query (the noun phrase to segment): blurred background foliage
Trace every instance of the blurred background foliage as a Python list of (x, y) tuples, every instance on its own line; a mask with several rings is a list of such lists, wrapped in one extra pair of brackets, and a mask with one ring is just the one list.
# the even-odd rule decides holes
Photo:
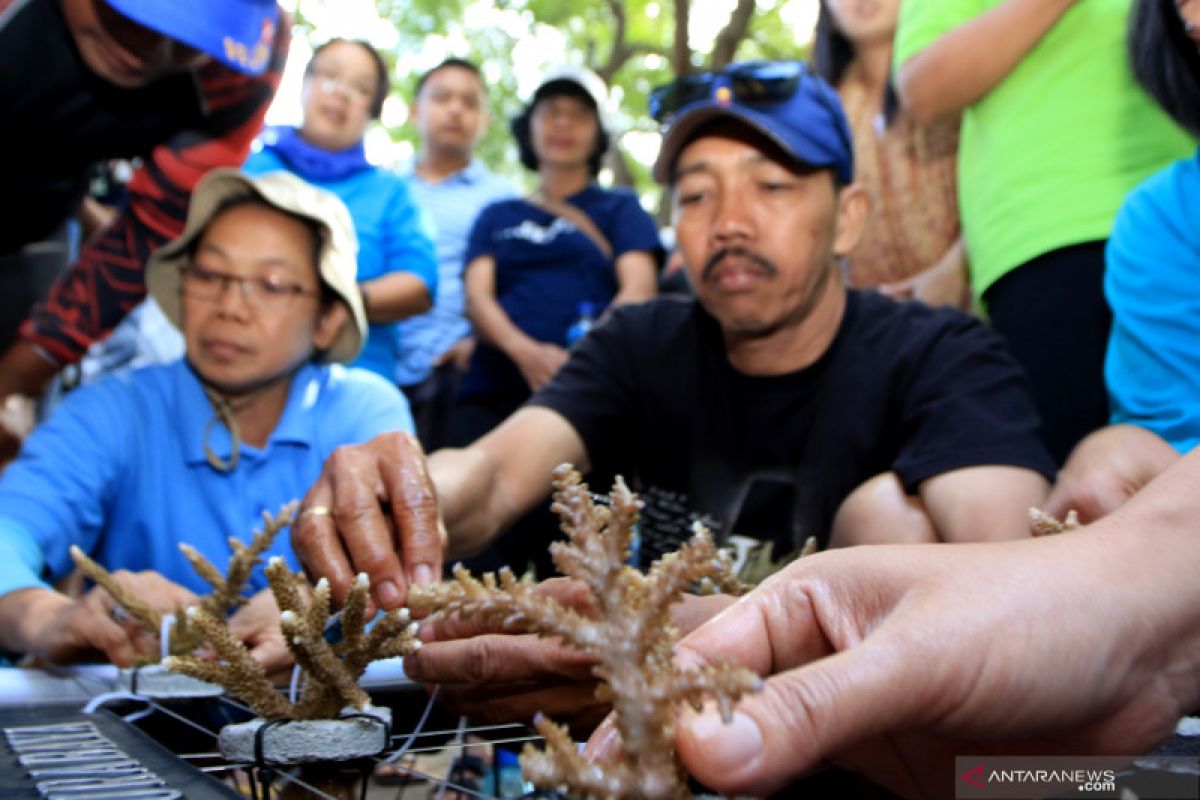
[(586, 67), (596, 73), (608, 88), (606, 114), (616, 142), (601, 180), (634, 187), (652, 209), (657, 195), (648, 171), (658, 144), (657, 127), (645, 111), (649, 90), (684, 73), (723, 66), (733, 60), (806, 57), (818, 0), (450, 0), (369, 0), (378, 19), (350, 28), (344, 14), (346, 0), (292, 0), (297, 36), (314, 45), (335, 35), (369, 39), (393, 65), (393, 97), (382, 122), (390, 141), (400, 144), (398, 158), (410, 157), (417, 135), (408, 122), (407, 108), (419, 74), (449, 56), (465, 57), (480, 66), (489, 86), (492, 121), (479, 148), (479, 157), (494, 170), (528, 186), (506, 124), (537, 85), (540, 74), (562, 64)]

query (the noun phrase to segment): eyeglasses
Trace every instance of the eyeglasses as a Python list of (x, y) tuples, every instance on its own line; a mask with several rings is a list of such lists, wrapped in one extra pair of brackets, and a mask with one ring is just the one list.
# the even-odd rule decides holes
[(192, 262), (181, 269), (181, 288), (183, 293), (197, 300), (214, 301), (222, 297), (229, 285), (236, 285), (247, 304), (256, 308), (277, 311), (285, 309), (295, 296), (316, 296), (318, 291), (271, 276), (242, 277), (209, 269)]
[(805, 63), (798, 61), (757, 61), (736, 64), (721, 70), (686, 76), (652, 90), (649, 99), (649, 113), (660, 124), (665, 123), (678, 111), (689, 104), (716, 97), (720, 99), (722, 90), (727, 90), (738, 102), (750, 105), (769, 105), (786, 101), (794, 95), (800, 84), (802, 77), (809, 74)]
[(343, 94), (349, 101), (366, 102), (372, 99), (375, 93), (373, 88), (369, 88), (336, 75), (315, 71), (311, 71), (310, 76), (315, 81), (318, 89), (325, 94)]

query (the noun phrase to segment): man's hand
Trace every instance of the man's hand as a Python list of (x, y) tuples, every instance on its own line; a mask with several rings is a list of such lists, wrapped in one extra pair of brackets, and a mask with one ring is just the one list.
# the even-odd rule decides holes
[[(561, 720), (570, 720), (570, 728), (577, 734), (591, 730), (608, 711), (607, 705), (599, 703), (594, 696), (596, 681), (592, 674), (594, 659), (554, 639), (482, 625), (455, 617), (426, 621), (421, 628), (422, 649), (404, 658), (405, 674), (414, 681), (439, 684), (438, 701), (454, 713), (465, 714), (487, 723), (528, 722), (539, 712)], [(552, 597), (563, 605), (591, 617), (595, 612), (583, 583), (565, 578), (554, 578), (538, 584), (538, 593)]]
[[(1090, 530), (1052, 538), (992, 544), (868, 546), (815, 555), (795, 563), (685, 638), (677, 649), (677, 661), (686, 666), (732, 660), (769, 677), (763, 693), (741, 700), (728, 727), (711, 706), (703, 713), (685, 712), (676, 731), (679, 754), (688, 772), (724, 794), (768, 794), (828, 760), (856, 770), (902, 794), (921, 797), (952, 795), (954, 755), (972, 753), (1141, 753), (1165, 736), (1196, 696), (1194, 657), (1200, 591), (1180, 591), (1187, 569), (1173, 566), (1179, 552), (1155, 561), (1171, 574), (1129, 575), (1139, 537)], [(592, 742), (588, 752), (601, 754), (613, 743)]]
[[(0, 599), (0, 617), (12, 624), (17, 632), (14, 648), (50, 663), (61, 664), (91, 660), (100, 655), (120, 667), (129, 667), (146, 658), (157, 659), (160, 648), (157, 635), (144, 630), (135, 621), (115, 611), (116, 603), (106, 589), (95, 587), (76, 600), (48, 589), (35, 588), (15, 591)], [(112, 573), (113, 578), (132, 594), (163, 613), (175, 613), (198, 601), (193, 593), (152, 571), (135, 573), (119, 570)]]
[[(555, 639), (485, 627), (471, 621), (454, 618), (424, 623), (421, 633), (423, 649), (405, 658), (405, 674), (415, 681), (439, 684), (439, 701), (454, 713), (464, 714), (488, 723), (527, 722), (540, 712), (558, 720), (567, 720), (574, 735), (580, 736), (594, 728), (610, 708), (595, 699), (594, 659)], [(672, 608), (673, 623), (686, 633), (736, 600), (728, 596), (689, 597)], [(571, 579), (555, 578), (540, 583), (536, 591), (590, 617), (596, 613), (583, 583)]]
[(441, 573), (446, 534), (438, 513), (435, 491), (428, 475), (424, 454), (415, 436), (402, 432), (383, 433), (365, 444), (339, 447), (328, 459), (318, 479), (306, 495), (292, 533), (293, 545), (301, 562), (312, 576), (328, 578), (334, 599), (341, 603), (359, 571), (370, 577), (373, 601), (385, 610), (393, 610), (404, 603), (409, 585), (433, 582)]
[(1043, 510), (1059, 519), (1064, 519), (1070, 510), (1076, 510), (1082, 523), (1092, 522), (1115, 510), (1164, 470), (1179, 460), (1180, 456), (1168, 443), (1149, 430), (1133, 425), (1122, 424), (1105, 427), (1089, 435), (1075, 447), (1059, 474)]

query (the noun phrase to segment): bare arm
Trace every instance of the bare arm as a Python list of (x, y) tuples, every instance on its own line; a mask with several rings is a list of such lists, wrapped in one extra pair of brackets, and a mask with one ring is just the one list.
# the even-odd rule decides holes
[(919, 488), (919, 493), (940, 540), (944, 542), (997, 541), (1029, 537), (1028, 508), (1044, 504), (1050, 485), (1040, 474), (1028, 469), (1008, 466), (979, 466), (950, 471), (926, 480)]
[(945, 34), (901, 65), (897, 74), (897, 87), (902, 103), (917, 120), (928, 121), (938, 116), (958, 113), (979, 100), (1005, 79), (1028, 53), (1078, 0), (1009, 0)]
[(399, 271), (389, 273), (360, 284), (367, 318), (370, 323), (387, 323), (399, 321), (431, 309), (432, 301), (428, 287), (422, 279), (413, 273)]
[(618, 290), (611, 305), (640, 302), (653, 298), (657, 292), (656, 266), (652, 255), (645, 251), (629, 251), (616, 258), (615, 267), (618, 286)]
[(466, 449), (438, 451), (430, 457), (430, 473), (437, 490), (449, 536), (448, 555), (453, 558), (478, 552), (501, 531), (549, 495), (551, 471), (562, 462), (572, 463), (584, 474), (590, 468), (584, 444), (571, 424), (558, 413), (544, 407), (528, 406), (520, 409), (495, 429)]

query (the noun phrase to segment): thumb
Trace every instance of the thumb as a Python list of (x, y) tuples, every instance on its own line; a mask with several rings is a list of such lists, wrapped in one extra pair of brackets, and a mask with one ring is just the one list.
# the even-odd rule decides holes
[(838, 751), (881, 732), (905, 724), (914, 694), (904, 674), (903, 660), (891, 657), (883, 647), (867, 643), (767, 679), (763, 692), (742, 699), (727, 726), (710, 706), (700, 713), (686, 711), (677, 725), (677, 750), (686, 770), (703, 783), (722, 794), (766, 795), (776, 791)]

